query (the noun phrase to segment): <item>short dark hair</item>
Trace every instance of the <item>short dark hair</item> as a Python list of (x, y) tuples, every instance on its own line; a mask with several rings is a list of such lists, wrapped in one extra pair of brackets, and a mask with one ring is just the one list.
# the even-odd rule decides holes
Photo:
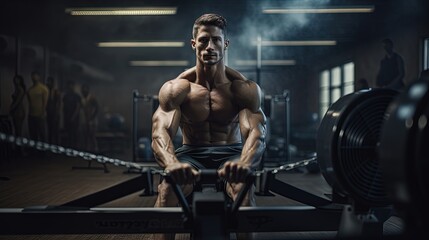
[(217, 14), (210, 13), (208, 14), (204, 14), (195, 20), (193, 27), (193, 31), (192, 34), (193, 38), (195, 38), (197, 33), (200, 26), (215, 26), (221, 29), (224, 35), (225, 36), (226, 36), (226, 32), (227, 22), (225, 18)]
[(35, 70), (31, 72), (31, 76), (32, 76), (36, 75), (40, 77), (41, 75), (39, 71)]
[(382, 43), (391, 45), (392, 46), (393, 46), (393, 42), (390, 38), (386, 38), (382, 40)]

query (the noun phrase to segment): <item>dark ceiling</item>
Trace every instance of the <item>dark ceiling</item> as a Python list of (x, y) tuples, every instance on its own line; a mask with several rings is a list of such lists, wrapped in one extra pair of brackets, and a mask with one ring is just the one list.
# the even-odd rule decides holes
[[(127, 64), (131, 60), (187, 60), (193, 63), (193, 54), (188, 44), (191, 37), (191, 28), (195, 19), (203, 13), (212, 12), (225, 16), (229, 23), (228, 36), (232, 40), (229, 55), (230, 63), (234, 59), (256, 59), (256, 47), (250, 44), (260, 34), (263, 40), (338, 40), (337, 46), (315, 47), (264, 47), (262, 59), (295, 59), (298, 65), (310, 64), (326, 54), (331, 54), (361, 43), (375, 36), (381, 35), (399, 23), (403, 23), (427, 14), (427, 1), (412, 0), (408, 1), (392, 0), (339, 1), (333, 0), (263, 0), (245, 1), (241, 0), (155, 1), (125, 1), (99, 0), (77, 1), (60, 0), (54, 1), (16, 1), (2, 2), (0, 11), (1, 17), (0, 34), (15, 36), (42, 46), (48, 46), (50, 50), (118, 76), (135, 70)], [(177, 14), (170, 16), (71, 16), (65, 13), (65, 8), (76, 7), (146, 7), (149, 6), (178, 6)], [(374, 13), (351, 14), (305, 14), (273, 15), (261, 14), (263, 7), (277, 7), (294, 6), (298, 7), (349, 6), (361, 6), (372, 5), (375, 9)], [(182, 48), (97, 48), (96, 43), (106, 41), (183, 41), (187, 44)]]

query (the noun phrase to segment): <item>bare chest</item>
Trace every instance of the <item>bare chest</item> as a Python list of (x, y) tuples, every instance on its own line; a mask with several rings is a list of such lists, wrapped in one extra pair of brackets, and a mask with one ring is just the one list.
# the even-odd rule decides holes
[(198, 86), (192, 86), (186, 100), (181, 106), (182, 114), (182, 121), (189, 123), (196, 123), (209, 122), (221, 124), (228, 124), (236, 120), (238, 109), (237, 105), (234, 101), (234, 98), (232, 93), (228, 87), (221, 87), (211, 90)]

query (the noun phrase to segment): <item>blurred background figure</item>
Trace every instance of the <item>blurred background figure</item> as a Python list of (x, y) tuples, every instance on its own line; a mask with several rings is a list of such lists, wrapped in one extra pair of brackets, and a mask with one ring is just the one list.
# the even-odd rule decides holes
[(377, 87), (385, 88), (389, 88), (397, 90), (402, 90), (405, 85), (403, 81), (405, 73), (404, 67), (404, 63), (403, 59), (399, 54), (394, 51), (393, 41), (387, 38), (382, 41), (383, 47), (385, 51), (385, 56), (381, 59), (379, 71), (377, 75), (376, 82)]
[(66, 136), (65, 140), (63, 144), (64, 144), (70, 147), (76, 148), (78, 147), (79, 127), (79, 115), (81, 107), (81, 97), (75, 91), (75, 83), (72, 81), (68, 81), (66, 85), (66, 90), (63, 97), (63, 112), (64, 128)]
[(10, 107), (9, 113), (12, 118), (14, 127), (14, 132), (15, 136), (22, 136), (22, 129), (25, 117), (25, 112), (24, 101), (23, 103), (26, 93), (26, 88), (23, 77), (20, 75), (15, 75), (14, 79), (13, 80), (14, 87), (14, 91), (11, 97), (12, 97), (12, 101)]
[(98, 124), (98, 119), (99, 105), (97, 100), (94, 95), (90, 93), (90, 86), (87, 84), (83, 84), (81, 87), (81, 93), (83, 97), (82, 104), (84, 115), (84, 127), (83, 131), (84, 143), (85, 150), (92, 152), (98, 152), (98, 146), (97, 142), (96, 135)]
[[(14, 91), (12, 95), (12, 101), (10, 106), (9, 113), (12, 119), (13, 125), (13, 133), (15, 136), (22, 137), (22, 133), (23, 125), (26, 115), (24, 104), (24, 100), (26, 93), (26, 88), (23, 77), (20, 75), (15, 75), (13, 79)], [(16, 155), (19, 156), (23, 155), (23, 149), (19, 146), (15, 146), (14, 150)]]
[(54, 144), (59, 144), (59, 137), (60, 119), (61, 99), (61, 95), (60, 91), (56, 88), (56, 82), (54, 78), (50, 76), (47, 80), (46, 84), (49, 90), (49, 95), (48, 99), (46, 113), (47, 111), (47, 122), (48, 138), (48, 142)]
[(29, 108), (28, 120), (29, 134), (31, 139), (41, 141), (46, 141), (46, 126), (45, 128), (46, 120), (46, 109), (49, 93), (48, 89), (41, 81), (41, 75), (36, 71), (32, 71), (31, 77), (33, 84), (29, 89), (27, 93)]

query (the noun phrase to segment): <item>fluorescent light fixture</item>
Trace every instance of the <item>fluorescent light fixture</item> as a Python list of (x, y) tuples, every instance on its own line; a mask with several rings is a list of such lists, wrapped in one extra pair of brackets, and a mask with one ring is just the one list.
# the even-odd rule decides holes
[(264, 46), (332, 46), (337, 44), (337, 42), (333, 40), (313, 40), (303, 41), (299, 40), (301, 41), (261, 41), (261, 45)]
[(130, 61), (130, 66), (139, 66), (146, 67), (163, 66), (187, 66), (189, 65), (189, 61), (183, 60), (168, 60), (164, 61)]
[(119, 16), (148, 15), (173, 15), (177, 13), (177, 7), (145, 7), (135, 8), (131, 7), (129, 8), (66, 8), (65, 12), (73, 16)]
[[(295, 65), (297, 61), (293, 60), (262, 60), (261, 63), (262, 65), (267, 66), (286, 66)], [(256, 66), (257, 64), (257, 60), (236, 60), (235, 63), (240, 66)]]
[(318, 8), (271, 8), (263, 9), (262, 12), (266, 14), (307, 14), (309, 13), (314, 14), (345, 13), (369, 13), (374, 12), (374, 6), (357, 6), (353, 7), (340, 7)]
[(183, 42), (101, 42), (96, 44), (99, 47), (184, 47), (185, 43)]

